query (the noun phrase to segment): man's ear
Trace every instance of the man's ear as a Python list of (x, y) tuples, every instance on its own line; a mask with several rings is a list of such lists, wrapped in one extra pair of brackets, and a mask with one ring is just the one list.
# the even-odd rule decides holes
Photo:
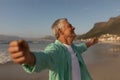
[(58, 33), (61, 35), (63, 35), (64, 34), (62, 30), (60, 29), (58, 29)]

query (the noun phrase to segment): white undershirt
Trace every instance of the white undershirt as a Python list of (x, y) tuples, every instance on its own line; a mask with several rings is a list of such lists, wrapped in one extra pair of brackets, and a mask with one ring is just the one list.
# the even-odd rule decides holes
[(64, 44), (67, 48), (71, 55), (72, 61), (72, 80), (81, 80), (80, 72), (80, 68), (78, 60), (77, 56), (76, 58), (76, 53), (75, 53), (70, 45)]

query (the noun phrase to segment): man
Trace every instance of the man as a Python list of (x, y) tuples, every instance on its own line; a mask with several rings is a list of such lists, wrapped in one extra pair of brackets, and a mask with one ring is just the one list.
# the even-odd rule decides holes
[(85, 64), (81, 55), (84, 51), (86, 51), (88, 47), (89, 47), (97, 42), (97, 40), (96, 38), (92, 39), (88, 42), (86, 43), (82, 43), (78, 45), (74, 45), (73, 42), (73, 41), (76, 36), (75, 31), (74, 33), (75, 28), (70, 24), (66, 18), (62, 18), (55, 21), (52, 26), (52, 30), (53, 34), (56, 38), (56, 39), (55, 43), (51, 43), (51, 44), (47, 46), (43, 52), (31, 52), (28, 45), (26, 41), (23, 40), (13, 41), (10, 43), (9, 51), (11, 55), (12, 59), (14, 62), (22, 65), (25, 71), (30, 73), (35, 72), (39, 72), (44, 69), (49, 69), (49, 80), (92, 80), (91, 76), (90, 76)]

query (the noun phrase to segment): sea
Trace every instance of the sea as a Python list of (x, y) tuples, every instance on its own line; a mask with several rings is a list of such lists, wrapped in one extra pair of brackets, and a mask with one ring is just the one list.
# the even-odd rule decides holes
[[(7, 43), (0, 43), (0, 64), (4, 64), (11, 61), (12, 60), (8, 51), (9, 44)], [(55, 41), (40, 41), (38, 42), (31, 42), (29, 43), (28, 41), (29, 46), (31, 51), (38, 51), (36, 52), (40, 51), (43, 51), (46, 46), (51, 43)]]
[[(84, 52), (83, 56), (87, 64), (91, 64), (98, 63), (106, 61), (110, 61), (112, 58), (112, 60), (115, 59), (120, 58), (120, 42), (114, 43), (116, 42), (106, 43), (102, 43), (100, 42), (96, 44), (95, 45), (90, 47), (89, 49), (88, 47), (88, 50)], [(9, 44), (7, 43), (0, 43), (0, 64), (4, 64), (11, 61), (11, 59), (10, 55), (8, 51)], [(33, 51), (43, 51), (46, 46), (51, 43), (55, 41), (41, 41), (37, 43), (28, 43), (30, 47), (30, 50)], [(75, 43), (77, 46), (77, 43), (81, 43), (82, 42), (77, 42)]]

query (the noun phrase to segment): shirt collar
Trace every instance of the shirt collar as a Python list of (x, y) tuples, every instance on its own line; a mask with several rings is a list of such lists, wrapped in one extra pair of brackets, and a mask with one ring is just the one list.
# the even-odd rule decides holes
[[(55, 40), (55, 44), (58, 44), (65, 47), (64, 43), (60, 42), (59, 40)], [(74, 45), (74, 44), (72, 44), (71, 46), (73, 49)]]

